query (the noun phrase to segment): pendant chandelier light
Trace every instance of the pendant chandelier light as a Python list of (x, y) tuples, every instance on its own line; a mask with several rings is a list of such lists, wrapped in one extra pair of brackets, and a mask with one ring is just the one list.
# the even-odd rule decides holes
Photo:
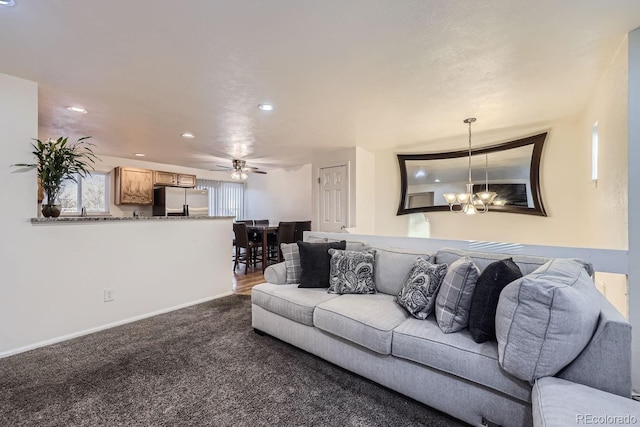
[[(466, 193), (448, 193), (442, 194), (449, 205), (451, 212), (457, 213), (461, 212), (470, 215), (478, 213), (484, 213), (488, 212), (490, 206), (496, 197), (497, 193), (488, 191), (488, 156), (485, 154), (485, 191), (480, 192), (473, 194), (473, 184), (471, 174), (471, 158), (472, 154), (471, 141), (471, 124), (475, 122), (477, 118), (468, 118), (463, 121), (468, 124), (469, 130), (468, 168), (468, 181), (466, 185)], [(460, 208), (455, 208), (457, 206)]]

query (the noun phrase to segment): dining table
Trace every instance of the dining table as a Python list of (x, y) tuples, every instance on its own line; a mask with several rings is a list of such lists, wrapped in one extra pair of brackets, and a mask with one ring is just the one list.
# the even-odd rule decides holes
[(261, 233), (262, 237), (262, 265), (263, 273), (266, 268), (268, 260), (268, 234), (277, 234), (279, 228), (279, 224), (266, 224), (262, 225), (258, 224), (259, 225), (247, 225), (247, 230), (249, 234), (254, 233)]

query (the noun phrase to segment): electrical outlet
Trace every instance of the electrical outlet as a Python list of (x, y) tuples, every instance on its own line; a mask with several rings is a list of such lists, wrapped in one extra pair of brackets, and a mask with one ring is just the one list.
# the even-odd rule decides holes
[(115, 289), (111, 288), (112, 289), (104, 289), (104, 302), (109, 302), (115, 300)]

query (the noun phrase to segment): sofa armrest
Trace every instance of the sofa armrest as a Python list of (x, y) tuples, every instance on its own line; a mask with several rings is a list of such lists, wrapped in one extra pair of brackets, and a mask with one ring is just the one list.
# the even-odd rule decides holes
[(557, 374), (558, 377), (594, 388), (625, 397), (631, 397), (631, 325), (609, 302), (605, 297), (601, 296), (602, 300), (600, 316), (597, 328), (588, 345), (574, 361)]
[(278, 285), (282, 285), (286, 284), (286, 267), (284, 262), (280, 262), (282, 263), (273, 264), (267, 267), (264, 272), (264, 276), (266, 281), (270, 283)]

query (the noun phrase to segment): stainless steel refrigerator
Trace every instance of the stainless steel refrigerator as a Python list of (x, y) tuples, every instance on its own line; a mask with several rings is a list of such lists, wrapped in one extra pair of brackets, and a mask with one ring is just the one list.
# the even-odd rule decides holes
[(153, 216), (209, 216), (209, 190), (174, 187), (159, 187), (154, 189), (154, 195)]

